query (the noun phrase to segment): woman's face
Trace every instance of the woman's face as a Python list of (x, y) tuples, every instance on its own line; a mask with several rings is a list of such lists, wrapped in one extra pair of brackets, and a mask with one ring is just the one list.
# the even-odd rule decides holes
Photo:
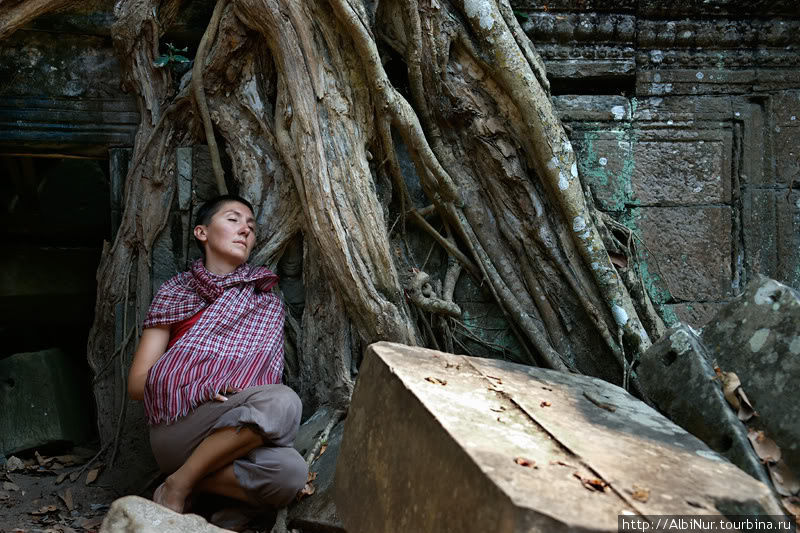
[[(255, 243), (255, 220), (252, 212), (247, 206), (235, 201), (229, 201), (224, 203), (212, 217), (208, 225), (204, 226), (199, 226), (195, 229), (198, 238), (205, 243), (206, 259), (213, 261), (223, 261), (227, 263), (239, 265), (246, 262)], [(200, 229), (200, 235), (197, 234)]]

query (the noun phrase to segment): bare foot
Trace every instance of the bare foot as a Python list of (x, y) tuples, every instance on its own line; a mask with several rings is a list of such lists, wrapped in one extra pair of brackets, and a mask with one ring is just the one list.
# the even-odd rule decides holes
[(168, 508), (179, 513), (183, 513), (186, 501), (192, 490), (179, 486), (174, 479), (170, 476), (155, 491), (153, 497), (153, 501), (158, 504)]

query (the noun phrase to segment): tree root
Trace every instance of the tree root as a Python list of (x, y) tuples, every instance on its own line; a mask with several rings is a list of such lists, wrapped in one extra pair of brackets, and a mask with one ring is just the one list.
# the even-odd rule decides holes
[(434, 289), (430, 286), (430, 276), (426, 273), (420, 270), (411, 280), (407, 290), (410, 300), (418, 307), (423, 310), (436, 314), (446, 315), (456, 318), (461, 318), (461, 311), (460, 307), (451, 301), (444, 300), (436, 296)]
[(18, 29), (41, 15), (54, 11), (63, 9), (79, 3), (79, 0), (14, 0), (5, 2), (0, 13), (0, 40), (7, 38)]
[(195, 58), (192, 71), (192, 79), (191, 83), (194, 96), (204, 127), (207, 143), (211, 157), (212, 166), (219, 194), (227, 194), (227, 188), (218, 148), (215, 137), (205, 94), (203, 82), (203, 70), (207, 52), (216, 35), (220, 20), (226, 4), (226, 0), (217, 0), (211, 19), (201, 39)]

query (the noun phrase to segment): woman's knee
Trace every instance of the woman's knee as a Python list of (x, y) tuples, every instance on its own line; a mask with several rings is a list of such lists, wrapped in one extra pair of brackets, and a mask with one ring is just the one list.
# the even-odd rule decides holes
[[(257, 497), (261, 503), (279, 507), (287, 506), (305, 485), (308, 475), (308, 467), (302, 456), (292, 448), (262, 448), (250, 457), (259, 463), (266, 474), (257, 490)], [(265, 450), (260, 454), (257, 452)]]
[(275, 419), (283, 420), (290, 426), (299, 425), (302, 414), (302, 403), (299, 397), (290, 387), (280, 384), (262, 386), (253, 402), (259, 409), (269, 413)]

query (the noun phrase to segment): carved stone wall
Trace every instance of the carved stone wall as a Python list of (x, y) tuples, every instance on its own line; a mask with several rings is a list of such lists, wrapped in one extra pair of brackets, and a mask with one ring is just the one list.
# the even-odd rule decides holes
[(800, 143), (797, 136), (800, 112), (800, 6), (793, 2), (745, 2), (738, 0), (713, 0), (660, 3), (649, 1), (515, 1), (518, 18), (544, 58), (561, 118), (568, 124), (579, 159), (580, 170), (601, 208), (633, 228), (645, 247), (644, 280), (653, 298), (663, 307), (668, 319), (702, 325), (721, 305), (740, 292), (744, 284), (758, 272), (800, 288)]

